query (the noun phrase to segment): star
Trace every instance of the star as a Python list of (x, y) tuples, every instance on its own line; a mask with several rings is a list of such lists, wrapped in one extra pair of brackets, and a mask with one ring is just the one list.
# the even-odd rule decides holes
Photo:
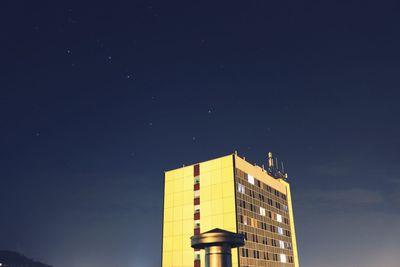
[(151, 122), (149, 122), (149, 126), (153, 126), (153, 123)]
[(71, 54), (71, 50), (68, 49), (67, 52), (67, 54)]
[(40, 136), (40, 132), (38, 130), (35, 134), (35, 136), (38, 136), (36, 137)]
[(212, 110), (210, 108), (208, 111), (208, 114), (211, 114), (212, 112)]

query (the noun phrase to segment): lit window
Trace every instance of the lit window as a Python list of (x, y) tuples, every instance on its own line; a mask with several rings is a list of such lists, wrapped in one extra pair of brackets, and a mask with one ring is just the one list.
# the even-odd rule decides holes
[(266, 212), (264, 208), (260, 207), (260, 215), (265, 216), (266, 214)]
[(195, 198), (200, 197), (200, 190), (196, 190), (195, 192), (194, 190), (194, 196)]
[(282, 216), (279, 214), (275, 215), (277, 216), (277, 220), (278, 222), (282, 222)]
[(282, 263), (286, 263), (286, 255), (282, 254), (280, 254), (280, 260)]
[(252, 175), (248, 174), (248, 181), (249, 183), (254, 185), (255, 183), (254, 177)]
[(281, 240), (279, 240), (279, 246), (280, 248), (284, 248), (285, 246), (284, 247), (284, 242)]
[(244, 185), (243, 185), (239, 183), (238, 184), (238, 192), (245, 194), (245, 189)]
[(281, 235), (283, 235), (283, 229), (280, 227), (278, 227), (278, 233)]

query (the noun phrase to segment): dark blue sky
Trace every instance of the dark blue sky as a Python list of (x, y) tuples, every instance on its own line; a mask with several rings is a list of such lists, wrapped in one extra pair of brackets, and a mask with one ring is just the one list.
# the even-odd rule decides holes
[(15, 250), (57, 267), (86, 267), (90, 266), (153, 267), (160, 266), (163, 171), (236, 151), (251, 162), (264, 164), (268, 150), (284, 161), (292, 185), (299, 249), (300, 265), (309, 267), (398, 266), (400, 245), (400, 169), (399, 165), (400, 131), (400, 7), (397, 1), (243, 1), (217, 2), (181, 1), (15, 1), (2, 2), (0, 21), (1, 37), (0, 90), (0, 249)]

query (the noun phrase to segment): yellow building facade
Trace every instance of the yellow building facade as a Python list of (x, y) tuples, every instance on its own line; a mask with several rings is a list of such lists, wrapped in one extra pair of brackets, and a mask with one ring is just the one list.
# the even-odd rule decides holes
[(162, 262), (162, 267), (204, 267), (204, 252), (191, 249), (190, 238), (191, 236), (217, 228), (243, 233), (246, 238), (244, 247), (232, 250), (232, 263), (234, 267), (267, 266), (275, 267), (286, 266), (298, 266), (297, 249), (289, 184), (282, 178), (278, 179), (273, 177), (265, 170), (249, 163), (235, 154), (233, 154), (165, 172), (164, 183), (164, 200)]

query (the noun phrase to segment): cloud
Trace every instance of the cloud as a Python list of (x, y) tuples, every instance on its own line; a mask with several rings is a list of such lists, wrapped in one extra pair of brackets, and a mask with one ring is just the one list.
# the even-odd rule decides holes
[(314, 193), (317, 198), (321, 201), (325, 202), (329, 202), (341, 204), (363, 205), (366, 204), (378, 204), (383, 202), (383, 198), (382, 194), (376, 191), (369, 190), (360, 188), (352, 188), (350, 189), (336, 190), (326, 191), (318, 190)]
[(361, 210), (372, 210), (378, 208), (385, 203), (386, 200), (381, 192), (377, 191), (360, 188), (347, 188), (349, 189), (331, 190), (314, 189), (299, 191), (297, 195), (297, 206), (302, 210), (323, 211), (327, 210), (339, 212), (347, 212)]
[(363, 212), (340, 214), (328, 210), (324, 213), (321, 213), (309, 215), (307, 221), (301, 221), (300, 228), (302, 230), (297, 233), (299, 245), (299, 249), (301, 265), (311, 267), (374, 267), (378, 266), (391, 267), (397, 267), (400, 259), (398, 251), (400, 251), (400, 246), (398, 242), (400, 238), (400, 230), (398, 226), (400, 223), (400, 215), (388, 214), (380, 212)]
[(348, 162), (344, 161), (343, 162), (337, 161), (331, 161), (333, 162), (329, 162), (317, 164), (312, 164), (309, 168), (310, 173), (323, 177), (341, 177), (348, 176), (352, 171), (352, 164)]
[(400, 203), (400, 178), (393, 178), (389, 180), (391, 184), (390, 192), (388, 195), (388, 197), (390, 200), (394, 205), (394, 206), (399, 207)]
[(397, 267), (400, 260), (400, 245), (398, 241), (400, 237), (400, 214), (394, 209), (386, 209), (388, 203), (392, 203), (391, 196), (380, 191), (356, 187), (333, 190), (312, 189), (298, 192), (295, 202), (295, 208), (297, 235), (299, 246), (300, 262), (301, 266), (316, 267), (373, 267), (377, 266), (392, 267)]

